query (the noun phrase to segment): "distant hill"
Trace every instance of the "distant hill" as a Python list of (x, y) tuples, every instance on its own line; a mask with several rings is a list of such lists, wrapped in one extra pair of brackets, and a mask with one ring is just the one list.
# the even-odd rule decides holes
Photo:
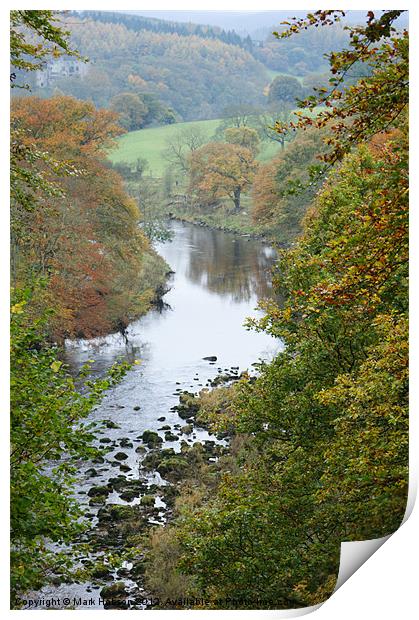
[[(277, 29), (281, 22), (292, 17), (304, 17), (308, 11), (294, 10), (290, 7), (289, 9), (273, 11), (240, 11), (198, 10), (194, 11), (184, 10), (148, 10), (122, 11), (126, 13), (174, 21), (187, 22), (217, 26), (226, 30), (233, 30), (243, 36), (249, 35), (254, 39), (264, 38), (273, 30)], [(366, 10), (348, 11), (345, 19), (346, 23), (360, 23), (365, 22)], [(407, 15), (403, 15), (398, 22), (400, 26), (406, 26), (408, 19)]]
[[(104, 12), (96, 13), (90, 12), (87, 18), (73, 14), (61, 19), (70, 32), (72, 44), (82, 55), (89, 57), (88, 72), (83, 78), (66, 76), (61, 79), (55, 79), (53, 84), (37, 93), (47, 97), (55, 90), (83, 99), (91, 99), (98, 107), (110, 107), (116, 95), (123, 93), (140, 94), (148, 108), (156, 106), (156, 98), (164, 107), (173, 109), (177, 120), (183, 121), (216, 118), (222, 116), (226, 108), (241, 103), (254, 106), (262, 104), (264, 100), (263, 92), (269, 82), (266, 68), (241, 46), (222, 41), (222, 31), (214, 32), (214, 36), (205, 36), (205, 30), (201, 28), (200, 34), (184, 34), (183, 25), (149, 20), (145, 23), (122, 13), (120, 23), (117, 14)], [(145, 93), (155, 98), (144, 100)], [(167, 32), (171, 28), (175, 31)]]
[[(266, 103), (269, 83), (279, 73), (308, 79), (307, 84), (324, 82), (328, 66), (325, 53), (342, 49), (348, 42), (348, 35), (342, 24), (304, 31), (293, 37), (278, 40), (270, 34), (274, 28), (280, 29), (280, 22), (293, 16), (303, 16), (306, 12), (278, 11), (247, 12), (223, 11), (148, 11), (74, 11), (61, 16), (61, 20), (71, 33), (72, 45), (90, 60), (86, 71), (74, 64), (53, 62), (43, 71), (27, 77), (35, 94), (47, 97), (57, 91), (83, 99), (90, 99), (99, 107), (111, 107), (124, 114), (126, 127), (131, 129), (180, 121), (203, 120), (222, 117), (226, 109), (242, 104), (250, 107), (263, 107)], [(346, 21), (365, 21), (365, 11), (351, 11)], [(399, 22), (407, 24), (407, 15)]]
[(125, 26), (129, 29), (137, 32), (143, 30), (161, 33), (172, 34), (179, 34), (183, 36), (194, 35), (208, 39), (216, 39), (228, 44), (236, 45), (250, 51), (252, 46), (251, 37), (240, 37), (234, 30), (225, 30), (219, 26), (198, 24), (176, 20), (172, 20), (143, 16), (135, 12), (115, 11), (73, 11), (72, 14), (77, 15), (83, 19), (91, 19), (95, 21), (100, 21), (104, 23), (112, 23), (121, 24)]
[(282, 10), (276, 11), (211, 11), (199, 10), (195, 11), (181, 10), (149, 10), (123, 11), (126, 13), (180, 22), (191, 22), (197, 24), (205, 24), (213, 26), (217, 26), (226, 30), (234, 30), (242, 36), (252, 35), (256, 29), (272, 27), (273, 23), (277, 25), (282, 21), (292, 16), (303, 16), (307, 13), (304, 11), (291, 11)]

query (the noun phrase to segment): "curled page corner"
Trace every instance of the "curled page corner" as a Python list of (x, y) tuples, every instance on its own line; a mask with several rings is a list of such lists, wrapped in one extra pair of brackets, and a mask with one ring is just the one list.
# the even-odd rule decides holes
[(337, 591), (378, 549), (393, 535), (391, 534), (381, 538), (362, 541), (341, 542), (341, 553), (339, 571), (337, 581), (333, 593)]
[(413, 510), (417, 496), (418, 486), (417, 478), (410, 474), (409, 487), (406, 508), (403, 520), (401, 524), (402, 525), (408, 520)]
[[(335, 587), (331, 596), (383, 545), (395, 532), (380, 538), (361, 541), (342, 542), (339, 571)], [(285, 610), (277, 610), (275, 614), (275, 618), (295, 618), (307, 615), (319, 609), (328, 599), (318, 604), (311, 606), (302, 608)], [(413, 510), (417, 493), (417, 486), (414, 480), (410, 482), (408, 496), (405, 513), (399, 528), (408, 520)]]
[[(341, 551), (339, 571), (337, 581), (332, 595), (392, 536), (394, 532), (381, 538), (363, 541), (341, 542)], [(413, 510), (417, 494), (417, 489), (416, 484), (410, 481), (405, 513), (402, 521), (399, 527), (402, 527), (404, 523), (408, 520)]]

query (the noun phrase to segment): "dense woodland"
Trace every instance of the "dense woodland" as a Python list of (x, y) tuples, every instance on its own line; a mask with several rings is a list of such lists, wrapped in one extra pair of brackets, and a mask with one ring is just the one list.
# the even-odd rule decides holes
[[(336, 21), (340, 11), (318, 11), (294, 22), (255, 51), (223, 40), (220, 31), (184, 33), (183, 28), (136, 22), (134, 17), (71, 19), (71, 37), (50, 11), (11, 11), (12, 114), (11, 141), (12, 327), (12, 474), (12, 597), (15, 608), (21, 595), (56, 579), (84, 578), (70, 553), (52, 553), (50, 542), (72, 543), (84, 528), (77, 502), (70, 496), (77, 462), (99, 454), (90, 444), (96, 430), (82, 421), (129, 368), (119, 364), (97, 382), (86, 379), (88, 367), (75, 379), (62, 362), (59, 351), (64, 338), (96, 335), (123, 328), (136, 316), (148, 310), (169, 269), (152, 249), (152, 239), (164, 237), (164, 217), (179, 202), (184, 213), (196, 213), (196, 217), (243, 218), (258, 233), (263, 230), (280, 250), (274, 276), (276, 298), (263, 302), (264, 317), (248, 326), (280, 338), (285, 346), (272, 362), (260, 364), (257, 380), (245, 374), (233, 386), (204, 390), (189, 403), (203, 425), (228, 438), (229, 451), (211, 464), (196, 449), (193, 462), (180, 454), (165, 465), (178, 468), (174, 486), (174, 518), (144, 535), (125, 536), (125, 558), (142, 556), (139, 578), (153, 596), (171, 600), (175, 609), (177, 595), (210, 599), (212, 609), (278, 609), (302, 607), (324, 601), (332, 592), (337, 578), (341, 541), (378, 538), (394, 531), (403, 519), (408, 488), (407, 348), (408, 272), (408, 33), (393, 26), (401, 11), (368, 12), (365, 24), (344, 29)], [(210, 119), (224, 111), (218, 130), (210, 137), (193, 128), (183, 128), (166, 145), (167, 174), (162, 179), (146, 177), (147, 162), (139, 156), (135, 165), (111, 166), (106, 155), (123, 132), (143, 127), (151, 109), (161, 125), (181, 119)], [(53, 54), (77, 55), (77, 51), (92, 58), (89, 80), (62, 79), (54, 93), (27, 93), (16, 88)], [(310, 96), (299, 76), (328, 71), (312, 80), (320, 87)], [(266, 141), (276, 143), (277, 153), (265, 162), (259, 159)], [(263, 63), (284, 73), (267, 82)], [(147, 458), (161, 459), (158, 447), (153, 446)], [(318, 58), (335, 47), (326, 64)]]
[[(93, 11), (82, 11), (81, 16), (85, 19), (89, 19), (105, 23), (122, 24), (130, 30), (138, 31), (145, 30), (161, 33), (178, 34), (183, 36), (194, 35), (204, 38), (213, 39), (217, 39), (223, 42), (241, 47), (250, 51), (252, 50), (252, 42), (250, 36), (243, 38), (231, 30), (226, 31), (221, 28), (207, 25), (195, 24), (191, 22), (182, 23), (178, 21), (171, 21), (164, 19), (149, 18), (138, 15), (131, 15), (120, 13)], [(76, 17), (80, 14), (75, 12)]]
[(318, 74), (314, 81), (307, 80), (307, 89), (319, 82), (320, 75), (327, 71), (328, 64), (324, 54), (343, 48), (349, 38), (342, 25), (334, 24), (326, 33), (315, 30), (304, 31), (293, 39), (279, 39), (271, 35), (264, 41), (253, 44), (249, 37), (241, 38), (233, 32), (228, 32), (212, 27), (149, 19), (118, 13), (94, 11), (85, 11), (60, 18), (71, 34), (70, 41), (83, 57), (89, 59), (88, 74), (82, 79), (71, 77), (56, 79), (51, 86), (37, 88), (34, 80), (30, 81), (33, 92), (42, 96), (50, 96), (56, 88), (62, 93), (93, 101), (99, 107), (108, 107), (113, 97), (129, 93), (150, 100), (150, 115), (137, 128), (154, 123), (163, 125), (167, 109), (172, 110), (177, 120), (207, 119), (221, 117), (229, 106), (240, 103), (262, 108), (266, 102), (265, 92), (271, 80), (269, 71), (286, 73), (301, 77)]
[[(152, 95), (168, 107), (174, 110), (179, 120), (217, 118), (227, 106), (241, 101), (256, 104), (263, 100), (263, 88), (269, 81), (262, 66), (243, 48), (225, 43), (218, 39), (206, 38), (193, 34), (184, 35), (174, 32), (129, 29), (124, 23), (114, 23), (72, 17), (67, 19), (73, 45), (84, 56), (90, 59), (87, 79), (74, 78), (57, 80), (49, 94), (56, 88), (65, 93), (84, 99), (92, 99), (97, 106), (107, 106), (113, 97), (123, 92)], [(66, 17), (62, 22), (66, 28)]]

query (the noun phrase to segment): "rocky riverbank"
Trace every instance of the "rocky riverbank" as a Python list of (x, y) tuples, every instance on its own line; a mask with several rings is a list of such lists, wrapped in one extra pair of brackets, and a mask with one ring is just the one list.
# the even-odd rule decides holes
[[(179, 416), (179, 422), (168, 424), (165, 416), (160, 417), (158, 431), (147, 430), (133, 437), (119, 437), (118, 408), (113, 419), (104, 419), (98, 443), (102, 449), (102, 455), (95, 458), (84, 471), (83, 480), (78, 491), (79, 500), (86, 508), (86, 518), (91, 524), (75, 544), (80, 545), (80, 569), (75, 576), (74, 583), (70, 584), (59, 573), (51, 580), (62, 590), (68, 585), (74, 594), (74, 602), (89, 594), (106, 609), (143, 609), (153, 606), (153, 593), (146, 591), (143, 578), (146, 566), (147, 543), (151, 527), (162, 527), (172, 519), (175, 502), (185, 481), (190, 480), (203, 465), (216, 471), (219, 458), (229, 452), (229, 437), (225, 434), (209, 435), (207, 423), (200, 416), (199, 393), (178, 390), (178, 403), (170, 409)], [(219, 368), (215, 377), (206, 381), (208, 387), (227, 386), (240, 378), (237, 366), (226, 369)], [(205, 430), (209, 439), (194, 440)], [(137, 469), (132, 468), (133, 454), (137, 460)], [(136, 407), (140, 415), (141, 407), (139, 403)]]

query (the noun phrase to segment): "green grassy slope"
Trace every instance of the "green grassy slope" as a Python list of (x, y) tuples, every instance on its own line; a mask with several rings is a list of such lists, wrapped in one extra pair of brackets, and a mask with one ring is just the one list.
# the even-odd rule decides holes
[[(149, 169), (153, 176), (157, 177), (161, 177), (168, 164), (163, 157), (163, 152), (166, 148), (166, 141), (184, 127), (198, 126), (206, 133), (209, 142), (221, 119), (213, 119), (215, 120), (197, 121), (168, 125), (140, 130), (128, 133), (118, 139), (118, 147), (109, 153), (109, 158), (113, 163), (122, 162), (135, 162), (138, 157), (146, 159), (149, 163)], [(261, 145), (261, 151), (258, 157), (259, 161), (266, 161), (272, 158), (279, 150), (279, 146), (273, 142), (269, 143), (263, 142)]]
[(199, 126), (207, 135), (209, 141), (220, 121), (216, 120), (196, 121), (184, 123), (179, 123), (135, 131), (122, 136), (118, 141), (118, 147), (109, 154), (110, 160), (114, 163), (123, 161), (128, 162), (135, 162), (138, 157), (146, 159), (149, 163), (149, 168), (153, 175), (160, 178), (168, 164), (163, 158), (162, 153), (167, 147), (166, 140), (171, 138), (175, 134), (184, 127)]

